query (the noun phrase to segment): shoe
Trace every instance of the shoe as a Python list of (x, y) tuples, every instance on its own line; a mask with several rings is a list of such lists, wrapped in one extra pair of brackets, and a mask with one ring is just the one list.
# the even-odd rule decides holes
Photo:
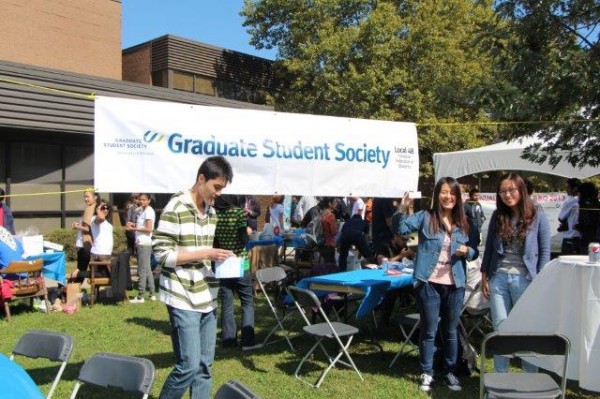
[(445, 375), (444, 380), (449, 389), (456, 392), (461, 391), (461, 387), (460, 382), (456, 376), (452, 373), (450, 372)]
[(137, 297), (130, 300), (130, 303), (136, 304), (140, 304), (145, 302), (145, 299), (142, 297)]
[(259, 349), (263, 347), (263, 345), (261, 344), (257, 344), (253, 345), (247, 346), (242, 346), (242, 351), (251, 351), (249, 350)]
[(432, 389), (434, 380), (432, 376), (424, 373), (420, 375), (420, 380), (419, 389), (424, 392), (430, 392)]
[(156, 301), (157, 299), (158, 298), (154, 295), (152, 295), (149, 297), (150, 301)]

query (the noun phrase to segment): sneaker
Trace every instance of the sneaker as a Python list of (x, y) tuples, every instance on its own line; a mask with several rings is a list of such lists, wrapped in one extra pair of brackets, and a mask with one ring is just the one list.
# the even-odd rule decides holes
[(149, 297), (150, 301), (156, 301), (157, 299), (155, 295), (152, 295)]
[(420, 380), (419, 389), (424, 392), (429, 392), (432, 390), (434, 381), (432, 376), (424, 373), (420, 375)]
[(145, 302), (145, 299), (142, 297), (137, 297), (130, 300), (130, 303), (136, 304), (140, 304)]
[(253, 345), (247, 346), (242, 346), (242, 351), (251, 351), (249, 350), (259, 349), (263, 347), (263, 345), (261, 344), (257, 344)]
[(461, 391), (461, 387), (460, 382), (456, 376), (452, 373), (450, 372), (445, 375), (444, 380), (446, 384), (451, 391)]

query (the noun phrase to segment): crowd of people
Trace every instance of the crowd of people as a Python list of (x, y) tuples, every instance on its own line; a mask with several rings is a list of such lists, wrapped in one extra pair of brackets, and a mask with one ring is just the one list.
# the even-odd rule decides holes
[[(497, 330), (526, 289), (550, 260), (550, 223), (542, 207), (533, 201), (528, 181), (513, 172), (500, 177), (496, 187), (496, 208), (490, 216), (485, 215), (477, 189), (470, 189), (468, 201), (462, 201), (461, 187), (455, 178), (445, 177), (436, 182), (430, 207), (415, 212), (413, 202), (407, 195), (401, 198), (292, 197), (291, 225), (306, 228), (319, 224), (317, 243), (321, 261), (335, 265), (341, 271), (347, 270), (349, 253), (353, 248), (367, 265), (411, 260), (414, 269), (412, 290), (420, 316), (419, 357), (421, 372), (419, 386), (422, 391), (430, 392), (437, 378), (451, 390), (460, 391), (461, 385), (455, 371), (458, 355), (457, 327), (465, 295), (466, 263), (477, 258), (482, 244), (481, 274), (483, 295), (490, 300), (493, 328)], [(145, 297), (165, 303), (172, 327), (172, 341), (176, 362), (161, 391), (161, 398), (180, 397), (189, 389), (192, 397), (208, 397), (212, 380), (211, 371), (217, 340), (217, 300), (221, 301), (221, 346), (255, 349), (254, 316), (254, 295), (246, 245), (252, 233), (257, 231), (261, 208), (256, 197), (220, 193), (233, 179), (232, 167), (224, 157), (209, 157), (202, 163), (190, 190), (176, 193), (164, 208), (158, 222), (150, 193), (131, 194), (124, 211), (128, 251), (137, 256), (138, 294), (131, 303), (144, 303)], [(566, 181), (568, 198), (561, 208), (559, 231), (563, 233), (561, 254), (585, 254), (589, 243), (600, 239), (600, 206), (597, 189), (593, 183), (570, 179)], [(110, 222), (111, 205), (90, 189), (83, 194), (85, 207), (81, 218), (71, 226), (76, 231), (77, 269), (68, 276), (71, 281), (82, 281), (89, 276), (89, 260), (107, 261), (113, 253), (113, 228)], [(277, 235), (284, 230), (283, 196), (274, 196), (266, 209), (266, 220)], [(215, 265), (232, 257), (240, 258), (242, 269), (240, 277), (216, 279)], [(3, 201), (5, 192), (0, 188), (0, 224), (14, 235), (14, 222), (10, 208)], [(441, 337), (442, 369), (434, 376), (434, 355), (438, 330)], [(508, 358), (494, 357), (496, 372), (507, 372)], [(236, 322), (233, 300), (237, 294), (241, 303), (241, 329)], [(389, 317), (395, 298), (392, 294), (382, 303), (382, 313)], [(151, 266), (156, 261), (159, 273), (158, 290)], [(483, 223), (489, 223), (485, 243), (481, 236)], [(536, 371), (535, 367), (523, 361), (524, 371)], [(111, 270), (98, 269), (98, 277), (106, 276)], [(415, 235), (418, 241), (416, 249), (408, 247)]]

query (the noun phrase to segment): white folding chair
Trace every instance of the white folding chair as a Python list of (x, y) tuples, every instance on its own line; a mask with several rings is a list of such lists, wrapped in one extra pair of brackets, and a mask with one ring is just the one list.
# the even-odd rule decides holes
[[(328, 318), (326, 312), (321, 308), (321, 303), (317, 297), (312, 291), (293, 286), (288, 287), (289, 293), (292, 297), (306, 324), (303, 328), (304, 332), (315, 337), (316, 342), (303, 358), (297, 367), (294, 374), (296, 378), (302, 380), (299, 375), (300, 370), (305, 362), (319, 346), (327, 358), (329, 363), (315, 384), (306, 383), (316, 388), (320, 387), (328, 372), (338, 363), (339, 363), (355, 370), (361, 381), (365, 381), (362, 376), (347, 350), (355, 334), (359, 331), (356, 327), (346, 324), (338, 322), (331, 322)], [(340, 349), (338, 353), (335, 357), (331, 357), (323, 345), (325, 339), (336, 341)], [(324, 322), (315, 324), (312, 324), (306, 314), (306, 309), (316, 308)], [(341, 360), (342, 355), (349, 361), (347, 362)], [(347, 337), (346, 343), (342, 341), (341, 337)]]
[(44, 358), (56, 362), (61, 362), (60, 367), (55, 377), (46, 397), (47, 399), (51, 398), (55, 390), (70, 357), (73, 349), (73, 338), (67, 334), (41, 330), (30, 330), (21, 337), (12, 351), (10, 360), (14, 360), (16, 356), (24, 356), (30, 358)]

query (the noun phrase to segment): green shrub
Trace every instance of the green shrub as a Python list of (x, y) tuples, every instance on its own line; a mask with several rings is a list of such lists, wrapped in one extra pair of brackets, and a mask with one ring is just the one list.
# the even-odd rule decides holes
[[(45, 235), (44, 240), (65, 246), (63, 250), (68, 261), (75, 261), (77, 257), (77, 249), (75, 245), (76, 236), (77, 232), (72, 229), (57, 229)], [(113, 241), (114, 239), (113, 253), (118, 253), (126, 250), (127, 248), (125, 229), (121, 227), (116, 227), (113, 231)]]

